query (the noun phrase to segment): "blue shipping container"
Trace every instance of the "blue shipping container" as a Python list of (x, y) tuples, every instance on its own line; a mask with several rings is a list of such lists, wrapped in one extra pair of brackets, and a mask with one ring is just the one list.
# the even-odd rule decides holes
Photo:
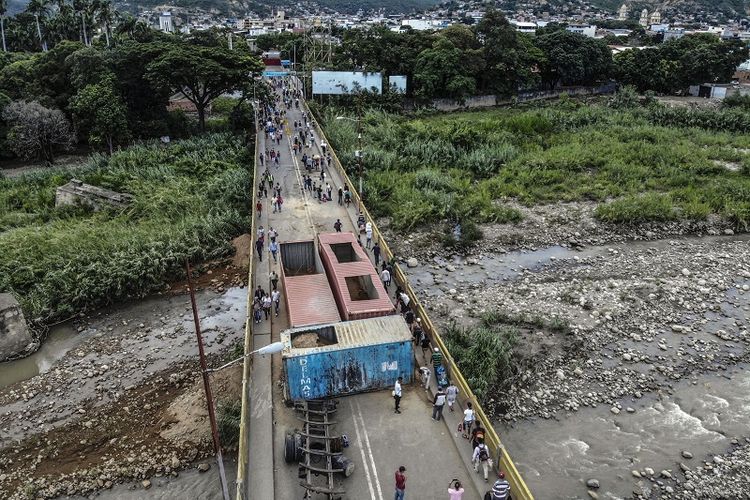
[[(411, 383), (414, 367), (413, 349), (410, 332), (402, 317), (396, 315), (283, 331), (280, 339), (286, 344), (282, 354), (289, 397), (294, 400), (334, 397), (368, 391), (392, 388), (399, 376), (407, 383)], [(291, 340), (307, 334), (308, 339), (320, 337), (320, 344), (312, 347), (293, 347)]]

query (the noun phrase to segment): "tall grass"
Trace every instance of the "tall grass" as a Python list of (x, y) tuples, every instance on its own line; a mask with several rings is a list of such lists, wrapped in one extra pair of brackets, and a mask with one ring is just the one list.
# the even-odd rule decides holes
[(444, 337), (447, 347), (473, 391), (479, 399), (485, 399), (492, 388), (501, 385), (503, 378), (509, 376), (512, 371), (512, 351), (517, 342), (518, 336), (518, 330), (513, 327), (485, 324), (478, 327), (468, 329), (459, 327), (453, 324), (446, 329)]
[[(747, 213), (750, 202), (750, 132), (750, 114), (738, 110), (700, 111), (653, 106), (616, 109), (608, 106), (567, 103), (515, 110), (494, 110), (410, 118), (377, 112), (367, 114), (362, 122), (366, 200), (377, 215), (391, 216), (396, 229), (407, 230), (421, 224), (452, 220), (511, 222), (520, 219), (520, 213), (503, 205), (502, 199), (514, 199), (528, 205), (553, 202), (591, 200), (602, 204), (597, 214), (603, 220), (621, 223), (635, 223), (685, 218), (702, 219), (713, 213), (724, 216), (740, 230), (750, 223)], [(353, 152), (357, 147), (357, 124), (343, 120), (332, 120), (335, 110), (323, 119), (333, 144), (349, 172), (357, 167)], [(739, 163), (739, 171), (729, 171), (720, 162)]]
[[(247, 230), (252, 182), (249, 166), (252, 161), (240, 139), (227, 135), (215, 135), (177, 142), (167, 148), (157, 144), (137, 146), (108, 157), (95, 156), (83, 167), (72, 172), (46, 171), (19, 178), (0, 180), (0, 249), (0, 291), (10, 291), (18, 296), (27, 316), (38, 322), (47, 322), (129, 298), (141, 297), (162, 289), (166, 281), (181, 276), (185, 259), (200, 261), (226, 255), (231, 251), (230, 240)], [(54, 188), (76, 177), (88, 183), (133, 194), (136, 200), (127, 209), (94, 211), (84, 208), (54, 209)], [(22, 203), (18, 203), (23, 193), (37, 193)]]

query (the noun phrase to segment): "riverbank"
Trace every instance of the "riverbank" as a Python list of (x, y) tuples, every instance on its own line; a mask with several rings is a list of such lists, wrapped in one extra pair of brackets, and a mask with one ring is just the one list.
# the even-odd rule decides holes
[[(150, 477), (176, 476), (180, 470), (193, 468), (195, 461), (212, 455), (210, 431), (197, 358), (197, 349), (190, 303), (183, 286), (175, 284), (170, 292), (85, 316), (60, 327), (74, 330), (82, 339), (44, 372), (29, 379), (0, 388), (0, 405), (4, 410), (0, 418), (0, 495), (4, 498), (54, 498), (61, 495), (84, 495), (128, 481), (136, 481), (143, 488), (151, 488)], [(243, 339), (247, 297), (246, 264), (242, 267), (225, 266), (206, 270), (197, 281), (202, 289), (196, 295), (209, 365), (217, 365), (233, 355), (234, 347)], [(241, 367), (235, 367), (212, 375), (212, 386), (216, 401), (239, 400), (241, 391)]]

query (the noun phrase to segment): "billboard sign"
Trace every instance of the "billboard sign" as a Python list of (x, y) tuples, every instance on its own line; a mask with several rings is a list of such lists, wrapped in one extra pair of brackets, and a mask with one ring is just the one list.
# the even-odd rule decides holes
[(338, 71), (313, 71), (312, 74), (313, 85), (312, 90), (313, 94), (324, 94), (341, 95), (354, 93), (358, 91), (373, 91), (379, 94), (382, 92), (382, 77), (381, 73), (350, 72)]
[(407, 83), (407, 77), (404, 75), (393, 75), (389, 77), (389, 86), (391, 90), (400, 93), (406, 93)]

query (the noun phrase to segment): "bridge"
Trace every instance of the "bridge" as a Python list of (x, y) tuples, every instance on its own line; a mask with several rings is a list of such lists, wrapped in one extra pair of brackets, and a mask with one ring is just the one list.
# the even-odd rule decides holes
[[(394, 489), (394, 472), (401, 464), (407, 468), (407, 497), (414, 499), (446, 498), (449, 481), (458, 477), (466, 489), (464, 500), (481, 499), (495, 479), (491, 472), (488, 484), (471, 467), (471, 445), (457, 430), (466, 403), (471, 401), (486, 431), (486, 440), (495, 463), (510, 482), (513, 499), (533, 499), (532, 495), (502, 444), (490, 421), (456, 365), (440, 335), (399, 265), (393, 261), (394, 273), (390, 294), (398, 284), (409, 296), (412, 309), (435, 346), (440, 349), (452, 380), (459, 388), (459, 408), (453, 413), (445, 410), (443, 423), (431, 420), (432, 398), (436, 389), (434, 377), (427, 391), (416, 382), (404, 387), (401, 414), (395, 414), (390, 391), (372, 392), (341, 398), (337, 418), (341, 432), (349, 435), (352, 443), (345, 453), (355, 464), (355, 473), (342, 482), (347, 492), (344, 498), (379, 500), (392, 497)], [(255, 239), (260, 226), (277, 230), (280, 242), (315, 238), (318, 233), (333, 232), (333, 223), (339, 218), (343, 225), (342, 231), (356, 232), (357, 206), (373, 226), (373, 240), (380, 243), (383, 258), (390, 261), (393, 254), (344, 169), (321, 128), (310, 118), (316, 139), (312, 148), (304, 148), (308, 155), (321, 155), (320, 142), (325, 141), (333, 158), (326, 179), (334, 189), (333, 202), (319, 202), (316, 195), (303, 189), (304, 167), (292, 152), (293, 122), (302, 120), (302, 112), (311, 113), (301, 98), (300, 109), (288, 109), (282, 142), (273, 144), (260, 125), (255, 142), (252, 234)], [(236, 495), (237, 499), (259, 500), (303, 498), (304, 492), (297, 475), (297, 466), (284, 463), (283, 455), (285, 431), (303, 427), (291, 409), (284, 404), (280, 355), (267, 356), (253, 355), (245, 357)], [(244, 350), (246, 354), (279, 340), (279, 333), (289, 327), (289, 317), (283, 306), (279, 315), (256, 324), (252, 317), (253, 290), (259, 286), (270, 291), (269, 272), (279, 267), (265, 250), (261, 260), (252, 247)], [(274, 213), (269, 198), (258, 198), (258, 184), (266, 167), (281, 187), (284, 200), (281, 212)], [(335, 195), (339, 186), (349, 185), (353, 198), (352, 207), (337, 204)], [(272, 148), (281, 153), (279, 166), (259, 163), (261, 153)], [(430, 362), (415, 349), (416, 366), (429, 366)], [(260, 216), (254, 211), (258, 201), (264, 206)], [(318, 183), (320, 171), (312, 171)]]

